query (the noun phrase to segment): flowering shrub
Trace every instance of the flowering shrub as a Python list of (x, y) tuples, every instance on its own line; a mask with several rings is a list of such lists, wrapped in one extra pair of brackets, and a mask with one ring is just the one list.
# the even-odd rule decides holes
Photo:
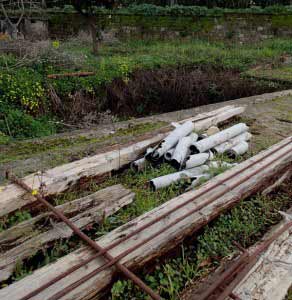
[(37, 113), (41, 105), (45, 99), (45, 90), (42, 85), (42, 81), (40, 75), (32, 70), (26, 68), (22, 68), (13, 72), (7, 73), (0, 73), (0, 102), (17, 107), (20, 107), (32, 113)]

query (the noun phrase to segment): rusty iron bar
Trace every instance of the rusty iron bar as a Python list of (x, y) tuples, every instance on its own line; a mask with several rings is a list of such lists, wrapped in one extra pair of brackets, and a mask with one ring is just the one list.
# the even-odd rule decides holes
[(237, 276), (233, 279), (233, 280), (224, 290), (216, 300), (224, 300), (227, 296), (231, 294), (236, 286), (241, 282), (257, 261), (259, 255), (264, 251), (281, 235), (289, 229), (292, 225), (292, 221), (287, 223), (281, 228), (281, 229), (276, 232), (268, 239), (262, 243), (258, 245), (252, 253), (250, 253), (248, 262), (241, 272), (238, 272)]
[[(145, 229), (156, 223), (167, 216), (172, 213), (191, 202), (197, 198), (208, 192), (236, 176), (237, 175), (258, 163), (273, 154), (290, 144), (292, 139), (291, 138), (288, 142), (278, 147), (271, 152), (265, 155), (259, 159), (253, 162), (247, 166), (224, 179), (219, 181), (200, 193), (183, 203), (175, 207), (169, 211), (163, 214), (159, 217), (149, 222), (137, 229), (132, 232), (128, 235), (119, 240), (104, 248), (104, 250), (99, 252), (80, 263), (72, 267), (65, 272), (61, 274), (45, 284), (41, 286), (20, 300), (27, 300), (34, 296), (38, 294), (45, 289), (59, 281), (80, 268), (102, 255), (104, 252), (110, 250), (116, 246), (139, 233)], [(200, 209), (204, 206), (214, 201), (212, 200), (206, 204), (196, 207), (195, 211)], [(285, 151), (284, 155), (288, 153), (290, 151)], [(95, 275), (96, 274), (92, 274), (90, 278)], [(94, 270), (98, 273), (100, 271)], [(168, 226), (165, 230), (169, 228)]]
[(195, 299), (199, 300), (203, 300), (207, 299), (221, 286), (233, 277), (247, 262), (248, 256), (249, 258), (249, 254), (246, 250), (244, 253), (240, 255), (238, 259), (216, 280), (212, 283), (212, 285), (205, 290), (206, 291)]
[(228, 296), (234, 300), (242, 300), (239, 296), (233, 293), (232, 293)]
[[(272, 164), (280, 158), (284, 156), (290, 152), (290, 150), (286, 150), (283, 154), (269, 162), (268, 164), (261, 167), (260, 169), (253, 172), (233, 185), (234, 186), (229, 187), (223, 191), (218, 195), (209, 199), (207, 203), (203, 203), (187, 213), (171, 222), (167, 227), (163, 228), (157, 232), (146, 239), (135, 245), (122, 253), (116, 257), (111, 261), (94, 270), (80, 279), (68, 286), (63, 290), (59, 292), (54, 295), (48, 300), (57, 300), (74, 289), (78, 286), (99, 273), (107, 268), (111, 267), (113, 264), (126, 256), (136, 250), (141, 246), (147, 243), (162, 233), (183, 220), (205, 206), (211, 203), (217, 199), (221, 197), (227, 192), (231, 190), (266, 168), (268, 166)], [(157, 218), (161, 220), (161, 217)], [(110, 246), (104, 249), (108, 249)], [(258, 161), (255, 162), (258, 163)], [(195, 230), (198, 228), (194, 229)]]
[(55, 79), (65, 77), (83, 77), (92, 76), (96, 74), (93, 72), (72, 72), (74, 73), (69, 73), (55, 74), (51, 74), (47, 75), (47, 78), (51, 79)]
[[(52, 205), (39, 194), (35, 194), (31, 188), (25, 183), (14, 175), (7, 172), (7, 178), (11, 180), (11, 181), (19, 186), (23, 189), (30, 193), (40, 202), (50, 210), (62, 221), (69, 227), (72, 229), (75, 234), (76, 234), (93, 249), (99, 252), (103, 251), (104, 257), (109, 261), (113, 261), (114, 257), (107, 252), (105, 252), (103, 248), (85, 234), (73, 223), (62, 213)], [(113, 263), (124, 275), (130, 279), (146, 293), (153, 299), (157, 300), (161, 300), (161, 297), (156, 293), (139, 278), (133, 273), (129, 270), (123, 265), (118, 262), (117, 263)], [(32, 297), (29, 294), (21, 299), (28, 299)]]

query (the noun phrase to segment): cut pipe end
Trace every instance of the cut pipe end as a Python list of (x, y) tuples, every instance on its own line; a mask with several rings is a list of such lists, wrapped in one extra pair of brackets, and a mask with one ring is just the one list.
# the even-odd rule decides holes
[(150, 189), (154, 191), (156, 191), (156, 188), (154, 182), (151, 180), (149, 183)]
[(172, 165), (175, 169), (179, 170), (181, 167), (181, 165), (177, 160), (173, 159), (170, 161), (171, 167)]
[(236, 155), (235, 151), (232, 150), (228, 150), (227, 152), (226, 150), (226, 154), (228, 158), (232, 159), (236, 159), (237, 155)]
[(200, 152), (195, 145), (191, 145), (190, 148), (191, 154), (196, 154), (200, 153)]

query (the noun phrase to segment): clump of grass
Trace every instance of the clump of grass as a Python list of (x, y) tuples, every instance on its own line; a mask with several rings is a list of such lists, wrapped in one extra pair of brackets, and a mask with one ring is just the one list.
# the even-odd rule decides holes
[(32, 217), (29, 211), (25, 210), (21, 211), (21, 210), (17, 211), (12, 215), (2, 217), (0, 220), (0, 232), (1, 232), (7, 229), (12, 226), (27, 220), (31, 219)]

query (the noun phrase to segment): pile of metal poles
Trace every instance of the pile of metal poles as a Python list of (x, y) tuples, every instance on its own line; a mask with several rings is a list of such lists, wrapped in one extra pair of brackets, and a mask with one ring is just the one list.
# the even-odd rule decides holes
[(230, 159), (236, 159), (247, 152), (249, 148), (248, 142), (251, 138), (251, 134), (248, 132), (249, 128), (245, 123), (239, 123), (221, 131), (215, 126), (210, 127), (207, 131), (201, 134), (194, 132), (194, 122), (188, 121), (181, 125), (175, 123), (175, 129), (163, 140), (159, 144), (152, 148), (148, 148), (144, 156), (132, 163), (132, 168), (137, 171), (142, 171), (148, 162), (158, 167), (163, 163), (169, 163), (178, 171), (176, 172), (150, 180), (150, 186), (155, 190), (169, 186), (182, 181), (189, 183), (188, 189), (193, 188), (202, 182), (211, 178), (211, 169), (223, 167), (228, 168), (237, 164), (216, 159), (221, 153)]

